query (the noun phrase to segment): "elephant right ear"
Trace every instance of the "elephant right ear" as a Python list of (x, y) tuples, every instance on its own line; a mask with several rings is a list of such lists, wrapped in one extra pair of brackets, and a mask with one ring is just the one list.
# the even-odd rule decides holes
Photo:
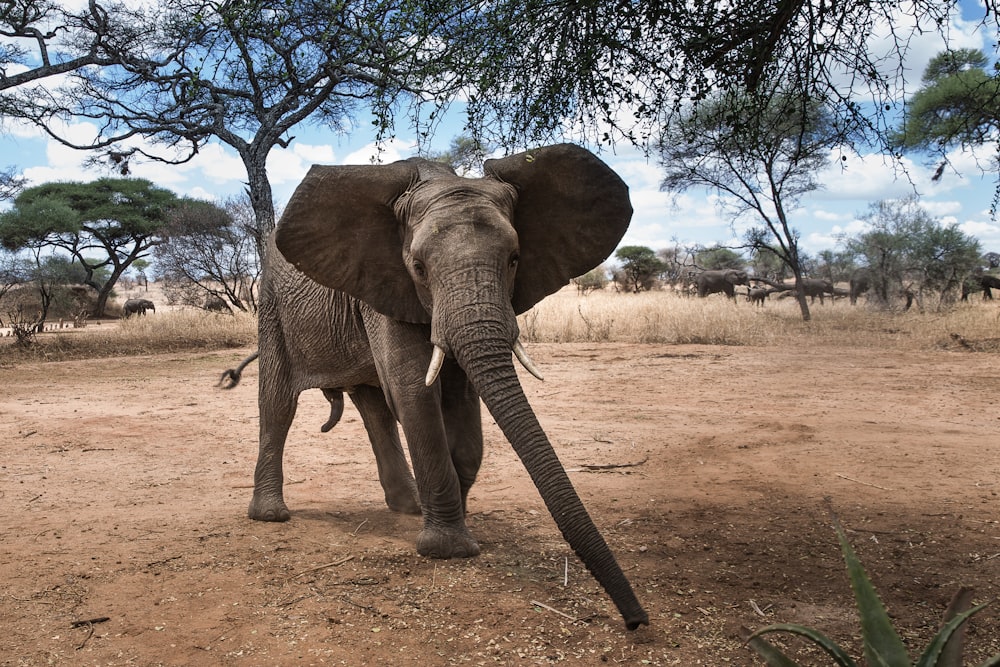
[(417, 323), (430, 322), (430, 316), (421, 304), (410, 276), (404, 264), (399, 223), (393, 209), (394, 202), (418, 180), (418, 170), (413, 162), (402, 161), (387, 165), (313, 166), (292, 196), (275, 231), (275, 245), (289, 262), (317, 283), (344, 292), (369, 304), (377, 311), (395, 319)]

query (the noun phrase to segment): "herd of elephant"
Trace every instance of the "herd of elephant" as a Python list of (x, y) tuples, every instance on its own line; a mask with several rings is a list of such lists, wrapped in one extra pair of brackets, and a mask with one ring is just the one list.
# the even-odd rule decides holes
[[(763, 306), (766, 299), (776, 292), (785, 295), (793, 295), (794, 285), (777, 284), (750, 277), (747, 271), (732, 269), (702, 271), (693, 278), (699, 298), (716, 293), (723, 293), (730, 298), (736, 299), (736, 286), (746, 286), (746, 300), (756, 305)], [(802, 285), (805, 296), (809, 297), (814, 301), (818, 297), (822, 305), (825, 296), (832, 298), (847, 296), (853, 306), (859, 297), (871, 289), (871, 275), (867, 269), (859, 269), (852, 274), (847, 291), (836, 287), (830, 280), (815, 278), (802, 278)], [(987, 274), (978, 274), (963, 283), (961, 300), (967, 300), (971, 293), (981, 291), (985, 300), (993, 299), (992, 289), (1000, 289), (1000, 278)], [(770, 285), (762, 288), (761, 283)], [(756, 280), (757, 286), (750, 286)]]
[[(716, 293), (722, 293), (735, 300), (737, 286), (746, 286), (746, 300), (756, 305), (763, 306), (765, 301), (771, 294), (778, 293), (791, 295), (795, 286), (778, 284), (751, 277), (747, 271), (732, 269), (706, 270), (699, 273), (693, 278), (699, 298)], [(804, 295), (814, 300), (818, 297), (823, 304), (825, 295), (831, 298), (850, 295), (852, 305), (856, 302), (856, 297), (868, 289), (867, 285), (857, 284), (857, 292), (853, 279), (849, 294), (835, 287), (831, 281), (817, 278), (802, 278), (802, 284)], [(756, 286), (751, 286), (751, 282), (756, 282)], [(765, 283), (769, 287), (761, 287)]]

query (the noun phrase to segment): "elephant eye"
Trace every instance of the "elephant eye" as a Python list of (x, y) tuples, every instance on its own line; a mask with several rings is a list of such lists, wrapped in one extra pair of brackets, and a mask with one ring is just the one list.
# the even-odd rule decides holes
[(510, 256), (509, 263), (509, 268), (516, 269), (519, 261), (519, 255), (516, 251)]
[(424, 279), (426, 278), (426, 269), (422, 262), (418, 260), (414, 260), (412, 264), (413, 270), (414, 272), (419, 278)]

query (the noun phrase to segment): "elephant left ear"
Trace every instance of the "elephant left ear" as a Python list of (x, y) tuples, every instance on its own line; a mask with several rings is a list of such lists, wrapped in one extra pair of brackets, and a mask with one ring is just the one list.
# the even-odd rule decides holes
[(515, 312), (520, 314), (544, 298), (601, 263), (614, 251), (628, 227), (632, 214), (627, 185), (613, 170), (588, 150), (572, 144), (560, 144), (484, 162), (484, 173), (514, 186), (519, 193), (513, 221), (519, 239), (520, 257), (512, 302)]

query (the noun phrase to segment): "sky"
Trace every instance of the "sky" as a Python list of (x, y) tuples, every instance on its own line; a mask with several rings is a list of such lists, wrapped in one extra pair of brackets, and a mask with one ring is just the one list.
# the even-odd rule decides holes
[[(937, 167), (917, 155), (904, 159), (904, 170), (878, 153), (864, 154), (832, 152), (829, 166), (819, 175), (822, 188), (804, 197), (790, 214), (792, 225), (799, 231), (802, 249), (811, 254), (838, 247), (838, 237), (862, 232), (865, 224), (860, 220), (873, 202), (917, 193), (923, 206), (944, 224), (955, 223), (968, 234), (980, 240), (984, 251), (1000, 251), (1000, 223), (988, 213), (998, 179), (988, 148), (980, 156), (958, 151), (951, 156), (953, 165), (937, 183), (929, 178)], [(742, 226), (736, 226), (718, 210), (716, 194), (706, 190), (690, 190), (677, 197), (658, 189), (664, 173), (654, 159), (629, 146), (596, 151), (629, 185), (634, 215), (621, 245), (641, 245), (657, 250), (675, 245), (739, 245)], [(369, 164), (377, 154), (384, 163), (416, 154), (416, 143), (402, 127), (379, 155), (371, 134), (359, 130), (346, 137), (304, 124), (295, 130), (296, 140), (287, 148), (275, 147), (268, 160), (268, 172), (279, 209), (312, 164)], [(146, 178), (181, 195), (219, 201), (242, 193), (247, 176), (242, 163), (233, 151), (216, 142), (203, 148), (191, 162), (176, 166), (157, 163), (133, 163), (131, 176)], [(0, 125), (0, 168), (12, 166), (35, 185), (51, 181), (88, 181), (108, 174), (83, 165), (88, 154), (66, 148), (32, 128), (7, 122)], [(949, 29), (953, 46), (980, 48), (995, 58), (997, 35), (977, 25), (984, 11), (974, 0), (962, 0), (963, 15), (955, 17)], [(908, 91), (915, 90), (927, 63), (942, 47), (939, 36), (929, 32), (911, 41), (905, 63)], [(444, 123), (432, 142), (433, 150), (444, 150), (458, 132), (456, 124)], [(66, 126), (66, 133), (82, 144), (92, 139), (96, 127), (85, 122)], [(886, 35), (872, 35), (870, 49), (884, 48)]]

